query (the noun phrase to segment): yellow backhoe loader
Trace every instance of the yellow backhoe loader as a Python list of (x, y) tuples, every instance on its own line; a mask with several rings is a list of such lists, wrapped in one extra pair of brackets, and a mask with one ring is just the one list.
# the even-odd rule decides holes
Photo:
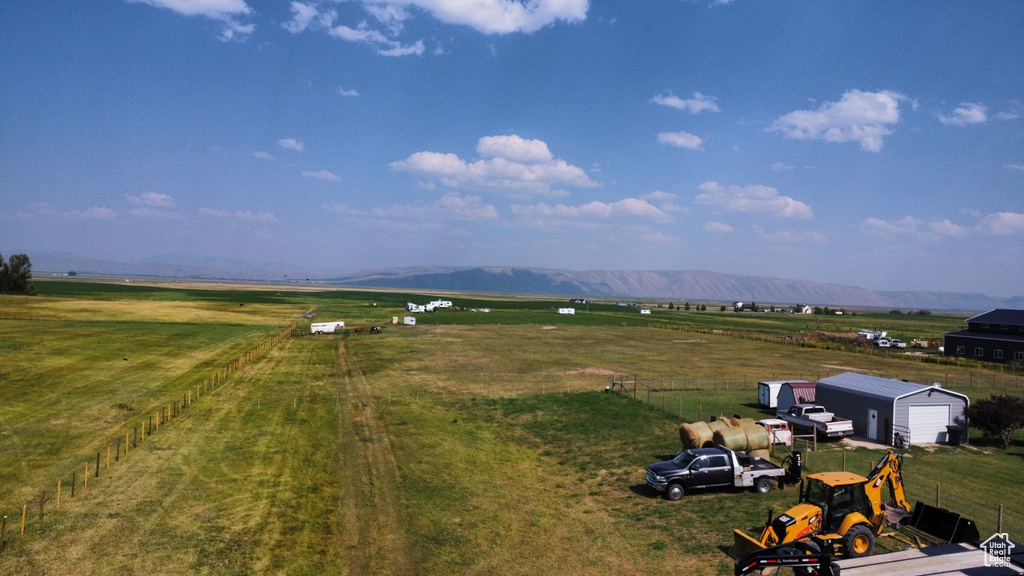
[[(736, 559), (748, 557), (751, 553), (791, 543), (801, 542), (812, 550), (816, 549), (828, 557), (857, 557), (867, 555), (873, 551), (875, 538), (886, 524), (894, 525), (911, 510), (905, 495), (902, 474), (902, 458), (889, 451), (875, 466), (867, 478), (848, 472), (827, 472), (808, 475), (806, 485), (802, 481), (800, 502), (785, 513), (768, 521), (756, 539), (739, 530), (734, 530), (734, 544), (729, 553)], [(882, 484), (888, 484), (890, 502), (882, 502)]]

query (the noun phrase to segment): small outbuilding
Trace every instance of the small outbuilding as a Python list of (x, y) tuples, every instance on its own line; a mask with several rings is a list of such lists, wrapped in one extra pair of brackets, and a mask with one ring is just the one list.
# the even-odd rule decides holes
[(963, 440), (967, 440), (967, 429), (964, 415), (969, 405), (969, 400), (965, 395), (944, 389), (937, 383), (930, 386), (904, 381), (847, 372), (819, 380), (816, 390), (816, 403), (823, 405), (837, 416), (853, 420), (855, 434), (890, 445), (897, 433), (909, 444), (923, 444), (946, 443), (951, 429), (959, 432)]
[(782, 386), (787, 383), (806, 384), (811, 384), (805, 381), (763, 381), (758, 383), (758, 399), (761, 406), (772, 408), (777, 408), (778, 404), (778, 399)]
[(815, 403), (816, 399), (816, 392), (815, 383), (806, 381), (788, 381), (782, 383), (778, 392), (776, 408), (778, 412), (785, 412), (795, 404), (806, 403)]

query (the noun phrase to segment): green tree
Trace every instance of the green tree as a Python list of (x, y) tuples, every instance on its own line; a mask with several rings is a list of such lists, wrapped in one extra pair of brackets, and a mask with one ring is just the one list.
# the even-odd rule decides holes
[(728, 306), (722, 305), (720, 307), (720, 312), (725, 312)]
[(690, 310), (690, 306), (689, 302), (685, 302), (684, 305), (684, 310), (688, 311)]
[(674, 303), (670, 302), (668, 305), (668, 309), (670, 310), (673, 310), (674, 308)]
[(968, 416), (970, 425), (982, 430), (985, 437), (1000, 438), (1005, 449), (1009, 447), (1010, 439), (1013, 432), (1024, 426), (1024, 398), (1008, 394), (995, 394), (987, 398), (980, 399), (971, 404), (968, 410)]
[(36, 291), (31, 279), (31, 263), (29, 257), (25, 254), (12, 254), (5, 263), (0, 254), (0, 293), (11, 294), (20, 294), (35, 295)]

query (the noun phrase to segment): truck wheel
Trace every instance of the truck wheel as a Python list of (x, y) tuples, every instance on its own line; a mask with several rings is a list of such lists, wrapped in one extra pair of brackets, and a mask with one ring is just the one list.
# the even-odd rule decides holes
[(766, 477), (760, 477), (755, 481), (754, 488), (757, 493), (764, 494), (771, 492), (773, 485), (771, 478)]
[(847, 556), (854, 558), (870, 555), (873, 551), (874, 543), (874, 535), (864, 524), (859, 524), (852, 527), (843, 538)]
[(671, 501), (677, 501), (681, 499), (685, 494), (685, 489), (683, 485), (679, 483), (673, 483), (668, 485), (667, 489), (665, 494), (667, 499)]

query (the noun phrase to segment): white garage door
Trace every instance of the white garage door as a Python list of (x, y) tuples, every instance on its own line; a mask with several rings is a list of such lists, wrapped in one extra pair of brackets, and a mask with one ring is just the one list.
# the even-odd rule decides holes
[(935, 443), (945, 443), (947, 432), (946, 427), (949, 423), (950, 405), (909, 405), (910, 444)]

